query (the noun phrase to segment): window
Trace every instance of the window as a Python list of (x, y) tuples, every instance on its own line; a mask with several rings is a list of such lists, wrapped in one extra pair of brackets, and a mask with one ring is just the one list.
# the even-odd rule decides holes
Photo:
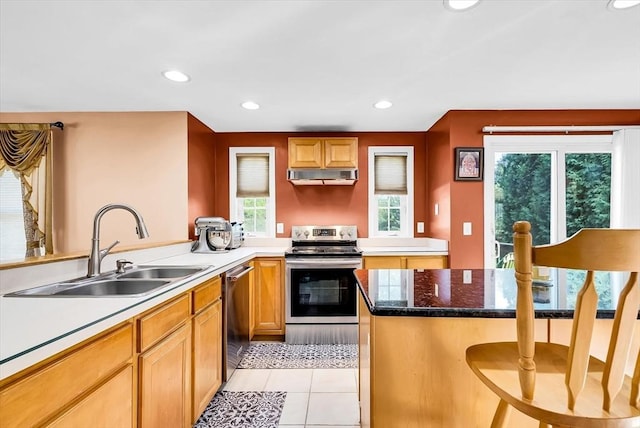
[(413, 237), (413, 147), (400, 146), (396, 147), (369, 147), (369, 237), (375, 237), (391, 236), (396, 237)]
[(19, 178), (14, 175), (11, 171), (7, 169), (0, 174), (0, 261), (5, 261), (25, 258), (26, 249), (21, 184)]
[(246, 236), (263, 237), (275, 237), (275, 148), (253, 148), (229, 148), (230, 182), (230, 221), (244, 222), (244, 231)]
[[(583, 227), (608, 228), (611, 223), (612, 135), (593, 136), (485, 136), (485, 228), (487, 239), (485, 243), (485, 267), (507, 267), (513, 250), (511, 229), (514, 221), (527, 220), (532, 224), (533, 245), (539, 245), (558, 242), (574, 234)], [(585, 273), (581, 271), (558, 271), (552, 270), (550, 274), (554, 283), (560, 285), (559, 290), (570, 290), (557, 298), (563, 299), (575, 294), (584, 281)], [(600, 306), (610, 306), (612, 281), (609, 274), (600, 273), (595, 280)], [(569, 308), (576, 302), (566, 301)]]
[(610, 227), (612, 162), (612, 135), (595, 136), (485, 136), (485, 230), (488, 238), (485, 246), (486, 266), (493, 267), (490, 263), (511, 252), (511, 228), (514, 221), (527, 219), (532, 225), (533, 244), (538, 245), (557, 242), (570, 236), (583, 227)]

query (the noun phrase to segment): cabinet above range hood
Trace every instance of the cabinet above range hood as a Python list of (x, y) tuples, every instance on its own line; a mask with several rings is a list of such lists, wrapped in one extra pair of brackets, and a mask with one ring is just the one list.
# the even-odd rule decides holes
[(287, 169), (287, 178), (293, 185), (352, 185), (358, 180), (358, 169), (339, 169), (335, 168), (319, 169), (297, 169)]

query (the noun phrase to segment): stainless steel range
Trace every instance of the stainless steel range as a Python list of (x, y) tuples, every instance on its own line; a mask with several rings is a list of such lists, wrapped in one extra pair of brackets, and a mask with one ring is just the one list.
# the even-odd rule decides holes
[(357, 285), (353, 270), (362, 267), (362, 252), (357, 246), (357, 226), (292, 226), (292, 247), (285, 253), (286, 267), (286, 339), (287, 343), (306, 344), (343, 343), (357, 343)]

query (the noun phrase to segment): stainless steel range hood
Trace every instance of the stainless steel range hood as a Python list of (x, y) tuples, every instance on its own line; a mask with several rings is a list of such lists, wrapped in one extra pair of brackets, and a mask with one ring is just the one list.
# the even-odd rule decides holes
[(342, 169), (328, 168), (326, 169), (288, 169), (287, 174), (287, 178), (293, 185), (353, 185), (358, 179), (358, 169)]

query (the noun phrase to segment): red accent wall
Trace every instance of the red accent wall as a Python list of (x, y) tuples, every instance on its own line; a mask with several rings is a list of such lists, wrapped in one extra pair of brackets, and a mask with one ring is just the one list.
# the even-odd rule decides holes
[[(368, 207), (367, 203), (368, 183), (368, 169), (367, 154), (369, 146), (414, 146), (414, 167), (415, 197), (414, 221), (428, 222), (425, 209), (427, 190), (427, 158), (425, 136), (424, 132), (390, 133), (324, 133), (320, 134), (300, 133), (216, 133), (216, 191), (215, 214), (229, 218), (228, 176), (229, 147), (276, 147), (276, 221), (284, 224), (284, 233), (278, 237), (290, 237), (292, 225), (315, 224), (357, 224), (359, 237), (368, 237)], [(286, 180), (288, 141), (288, 137), (318, 137), (340, 136), (359, 137), (359, 180), (352, 186), (295, 186)], [(416, 238), (429, 236), (428, 229), (424, 234), (415, 234)]]
[(216, 184), (217, 179), (215, 167), (216, 161), (215, 138), (216, 134), (209, 128), (189, 113), (187, 119), (188, 149), (188, 233), (189, 239), (194, 239), (194, 219), (199, 216), (213, 216), (215, 212)]
[[(453, 163), (452, 154), (455, 147), (483, 147), (483, 137), (482, 128), (489, 125), (502, 126), (526, 126), (615, 125), (640, 124), (640, 110), (560, 110), (528, 111), (522, 110), (500, 111), (465, 111), (453, 110), (446, 113), (427, 133), (427, 139), (429, 150), (429, 206), (436, 200), (447, 201), (446, 182), (449, 181), (449, 238), (449, 264), (451, 268), (480, 268), (484, 267), (483, 250), (484, 231), (483, 182), (457, 182), (453, 180)], [(447, 220), (438, 218), (431, 221), (430, 226), (433, 237), (447, 239)], [(462, 224), (465, 220), (473, 223), (473, 235), (467, 236), (462, 235)], [(440, 202), (442, 215), (442, 205), (447, 203)]]
[[(427, 134), (428, 166), (428, 175), (427, 204), (426, 209), (428, 213), (429, 222), (426, 226), (429, 233), (429, 237), (446, 240), (450, 239), (451, 210), (450, 191), (453, 166), (452, 152), (450, 148), (449, 118), (445, 116), (434, 125)], [(438, 203), (438, 215), (435, 214), (435, 207)]]

